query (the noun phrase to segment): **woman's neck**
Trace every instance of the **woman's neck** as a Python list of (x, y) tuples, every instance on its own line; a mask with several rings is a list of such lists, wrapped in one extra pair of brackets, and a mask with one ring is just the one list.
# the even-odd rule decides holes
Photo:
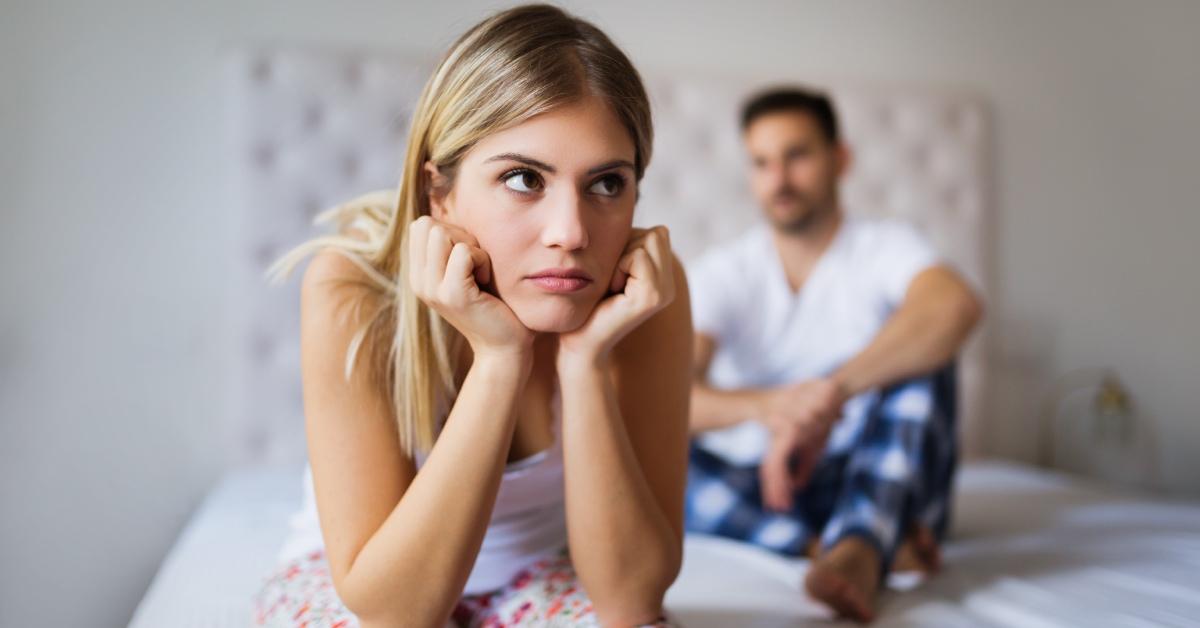
[(530, 374), (530, 383), (536, 386), (526, 386), (530, 388), (542, 386), (551, 387), (556, 384), (557, 375), (556, 362), (558, 347), (558, 335), (554, 333), (540, 333), (535, 336), (533, 349), (534, 353), (534, 359)]
[[(538, 389), (542, 386), (556, 385), (557, 377), (556, 363), (558, 347), (558, 333), (543, 332), (535, 335), (533, 346), (533, 362), (528, 380), (526, 384), (526, 390), (533, 389)], [(458, 380), (461, 383), (473, 362), (473, 352), (468, 343), (463, 342), (459, 353)]]

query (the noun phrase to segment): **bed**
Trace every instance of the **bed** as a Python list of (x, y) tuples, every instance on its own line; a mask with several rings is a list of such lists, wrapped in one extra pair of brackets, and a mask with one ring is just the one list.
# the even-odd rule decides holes
[[(978, 462), (967, 465), (959, 476), (951, 538), (944, 551), (945, 570), (925, 581), (913, 574), (894, 574), (881, 600), (876, 626), (1010, 626), (1016, 628), (1063, 626), (1200, 626), (1200, 505), (1166, 502), (1106, 490), (1071, 477), (1004, 462)], [(229, 628), (249, 625), (251, 597), (272, 567), (290, 516), (300, 501), (299, 466), (233, 471), (213, 490), (182, 533), (133, 617), (131, 628)], [(688, 628), (746, 627), (755, 628), (835, 624), (826, 610), (802, 595), (801, 581), (808, 564), (714, 537), (691, 536), (686, 540), (683, 572), (667, 595), (667, 608)]]
[[(249, 624), (251, 597), (272, 567), (299, 498), (305, 450), (298, 364), (298, 292), (296, 283), (268, 290), (260, 279), (266, 266), (287, 248), (311, 235), (310, 219), (323, 208), (370, 190), (394, 186), (409, 111), (431, 66), (428, 59), (364, 51), (258, 48), (230, 52), (228, 63), (229, 173), (240, 227), (234, 238), (229, 385), (234, 403), (220, 420), (230, 470), (194, 514), (153, 580), (131, 622), (135, 628), (244, 626)], [(974, 339), (960, 359), (961, 437), (967, 459), (957, 483), (951, 538), (944, 551), (945, 572), (925, 582), (911, 574), (895, 574), (883, 598), (877, 625), (965, 626), (1200, 625), (1200, 507), (1112, 492), (1071, 477), (1009, 463), (979, 460), (987, 432), (987, 330)], [(850, 212), (902, 217), (916, 224), (986, 296), (989, 287), (990, 171), (989, 116), (985, 101), (969, 91), (943, 87), (822, 83), (830, 87), (857, 160), (841, 189)], [(678, 253), (686, 260), (752, 223), (757, 211), (747, 196), (735, 120), (739, 100), (762, 78), (646, 73), (656, 119), (655, 156), (641, 189), (637, 225), (667, 224)], [(688, 536), (683, 572), (666, 597), (668, 607), (686, 626), (792, 626), (831, 621), (827, 611), (800, 593), (806, 560), (789, 560), (717, 538)]]

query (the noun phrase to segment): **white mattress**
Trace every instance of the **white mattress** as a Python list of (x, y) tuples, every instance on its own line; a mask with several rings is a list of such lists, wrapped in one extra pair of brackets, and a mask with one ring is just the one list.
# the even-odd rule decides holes
[[(1068, 478), (1005, 463), (980, 463), (966, 466), (959, 477), (952, 538), (944, 550), (945, 571), (922, 584), (893, 576), (892, 586), (912, 589), (884, 593), (876, 626), (1200, 626), (1200, 506), (1106, 492)], [(222, 628), (249, 625), (251, 596), (271, 568), (286, 530), (287, 519), (300, 502), (300, 469), (245, 470), (228, 475), (201, 506), (164, 562), (132, 619), (133, 628)], [(710, 537), (688, 537), (683, 572), (667, 595), (667, 607), (688, 627), (834, 625), (825, 610), (802, 594), (800, 585), (808, 562), (785, 560), (763, 551)]]

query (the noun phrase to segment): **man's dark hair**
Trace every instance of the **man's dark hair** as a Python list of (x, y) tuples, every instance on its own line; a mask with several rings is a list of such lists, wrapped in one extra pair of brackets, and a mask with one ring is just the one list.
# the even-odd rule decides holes
[(782, 87), (762, 91), (750, 98), (743, 106), (741, 116), (741, 128), (744, 133), (757, 118), (764, 115), (784, 111), (797, 111), (809, 114), (816, 120), (826, 139), (832, 144), (839, 142), (839, 131), (836, 113), (828, 96), (824, 92), (798, 87)]

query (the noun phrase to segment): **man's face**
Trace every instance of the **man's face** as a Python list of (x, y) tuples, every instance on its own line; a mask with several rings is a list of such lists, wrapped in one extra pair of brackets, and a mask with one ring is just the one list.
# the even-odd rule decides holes
[(845, 163), (845, 152), (840, 146), (829, 141), (812, 115), (801, 111), (779, 111), (757, 117), (744, 132), (743, 137), (751, 162), (750, 185), (752, 192), (776, 228), (793, 233), (803, 232), (837, 210), (837, 184)]

